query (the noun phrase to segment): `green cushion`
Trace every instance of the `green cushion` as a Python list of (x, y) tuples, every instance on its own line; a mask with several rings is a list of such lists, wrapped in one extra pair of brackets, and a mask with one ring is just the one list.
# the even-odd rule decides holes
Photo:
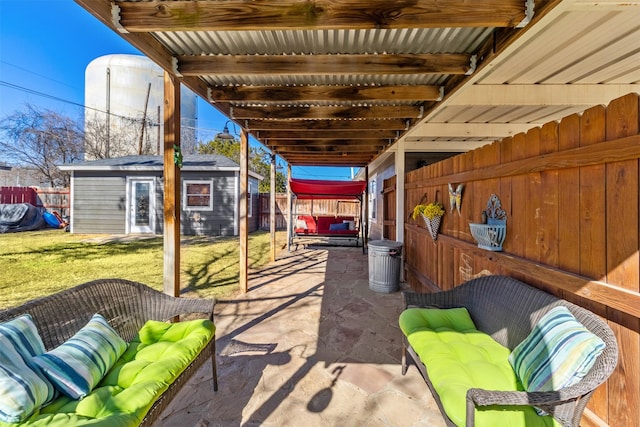
[[(466, 422), (466, 394), (468, 389), (473, 388), (508, 391), (523, 390), (508, 360), (509, 349), (499, 344), (488, 335), (477, 330), (466, 308), (444, 309), (409, 308), (401, 313), (399, 320), (400, 327), (410, 344), (426, 367), (430, 380), (436, 391), (449, 418), (458, 426), (464, 426)], [(558, 425), (552, 418), (539, 416), (532, 407), (520, 406), (490, 406), (476, 409), (476, 427), (508, 426), (549, 426)]]
[(517, 346), (508, 358), (526, 390), (531, 391), (553, 391), (576, 384), (588, 373), (595, 363), (598, 356), (603, 352), (605, 345), (602, 340), (579, 323), (566, 307), (560, 306), (552, 309), (542, 317), (525, 340)]
[(91, 393), (81, 400), (73, 400), (65, 396), (59, 398), (26, 420), (25, 425), (32, 426), (69, 427), (70, 425), (116, 427), (137, 426), (154, 403), (169, 386), (188, 366), (214, 336), (215, 327), (211, 321), (200, 319), (174, 324), (152, 321), (146, 323), (121, 357)]

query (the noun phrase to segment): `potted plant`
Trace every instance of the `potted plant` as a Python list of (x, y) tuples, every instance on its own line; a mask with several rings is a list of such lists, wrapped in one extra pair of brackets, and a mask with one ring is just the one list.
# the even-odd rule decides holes
[(437, 201), (425, 204), (421, 203), (415, 206), (412, 215), (412, 217), (415, 221), (419, 216), (422, 217), (431, 236), (434, 241), (438, 238), (437, 237), (441, 219), (445, 212), (443, 205)]

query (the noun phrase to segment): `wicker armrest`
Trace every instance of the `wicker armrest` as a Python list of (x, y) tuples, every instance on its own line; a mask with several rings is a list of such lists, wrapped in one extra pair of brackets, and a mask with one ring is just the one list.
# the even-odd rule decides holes
[(449, 291), (443, 291), (445, 292), (427, 293), (402, 292), (404, 300), (405, 308), (413, 306), (414, 307), (452, 308), (461, 306), (461, 303), (455, 292)]
[(181, 298), (173, 297), (165, 294), (159, 293), (152, 296), (148, 295), (146, 314), (151, 318), (159, 320), (169, 320), (177, 316), (199, 313), (206, 314), (213, 321), (213, 312), (215, 303), (215, 299), (203, 299)]
[[(475, 425), (475, 410), (476, 406), (485, 406), (496, 405), (507, 406), (511, 405), (516, 406), (535, 406), (550, 412), (554, 412), (553, 408), (568, 401), (580, 398), (579, 394), (570, 392), (575, 387), (570, 387), (558, 391), (540, 392), (510, 391), (496, 391), (474, 388), (467, 390), (466, 401), (466, 426), (470, 427)], [(556, 414), (556, 417), (565, 422), (561, 414)], [(563, 425), (567, 425), (570, 421), (567, 420)]]
[(567, 393), (567, 389), (557, 391), (541, 392), (509, 391), (496, 391), (473, 388), (467, 391), (467, 402), (471, 402), (475, 406), (506, 405), (530, 405), (528, 406), (551, 405), (563, 402), (576, 397), (575, 394)]

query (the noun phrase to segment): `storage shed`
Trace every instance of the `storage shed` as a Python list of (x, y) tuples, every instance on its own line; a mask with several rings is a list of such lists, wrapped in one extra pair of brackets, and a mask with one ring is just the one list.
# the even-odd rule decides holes
[[(61, 166), (62, 170), (71, 172), (71, 233), (137, 234), (141, 233), (158, 234), (163, 233), (163, 158), (159, 156), (126, 156), (118, 158), (103, 159)], [(224, 156), (212, 155), (186, 155), (181, 170), (181, 235), (215, 235), (227, 236), (238, 235), (239, 225), (238, 217), (240, 166)], [(263, 177), (250, 171), (248, 193), (249, 231), (257, 230), (259, 221), (258, 184)]]

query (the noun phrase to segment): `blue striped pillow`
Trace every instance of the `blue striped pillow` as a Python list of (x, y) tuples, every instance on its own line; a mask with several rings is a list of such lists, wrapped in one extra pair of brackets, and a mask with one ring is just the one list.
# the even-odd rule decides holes
[(44, 347), (30, 316), (25, 315), (0, 325), (0, 420), (9, 423), (21, 422), (35, 410), (47, 403), (54, 397), (55, 391), (52, 385), (44, 377), (35, 366), (28, 366), (32, 361), (31, 352), (44, 352)]
[(527, 391), (553, 391), (576, 384), (586, 375), (593, 366), (598, 356), (603, 352), (605, 345), (602, 340), (579, 323), (566, 307), (559, 306), (552, 309), (540, 319), (527, 338), (514, 349), (509, 357), (509, 361), (513, 367), (516, 374)]
[(109, 324), (103, 316), (95, 314), (87, 324), (65, 343), (50, 351), (34, 358), (35, 361), (52, 383), (64, 394), (74, 399), (79, 399), (87, 395), (114, 364), (126, 349), (127, 344)]
[(0, 324), (0, 334), (8, 338), (14, 347), (27, 363), (27, 359), (44, 353), (45, 349), (44, 345), (30, 314), (24, 314), (7, 322)]

